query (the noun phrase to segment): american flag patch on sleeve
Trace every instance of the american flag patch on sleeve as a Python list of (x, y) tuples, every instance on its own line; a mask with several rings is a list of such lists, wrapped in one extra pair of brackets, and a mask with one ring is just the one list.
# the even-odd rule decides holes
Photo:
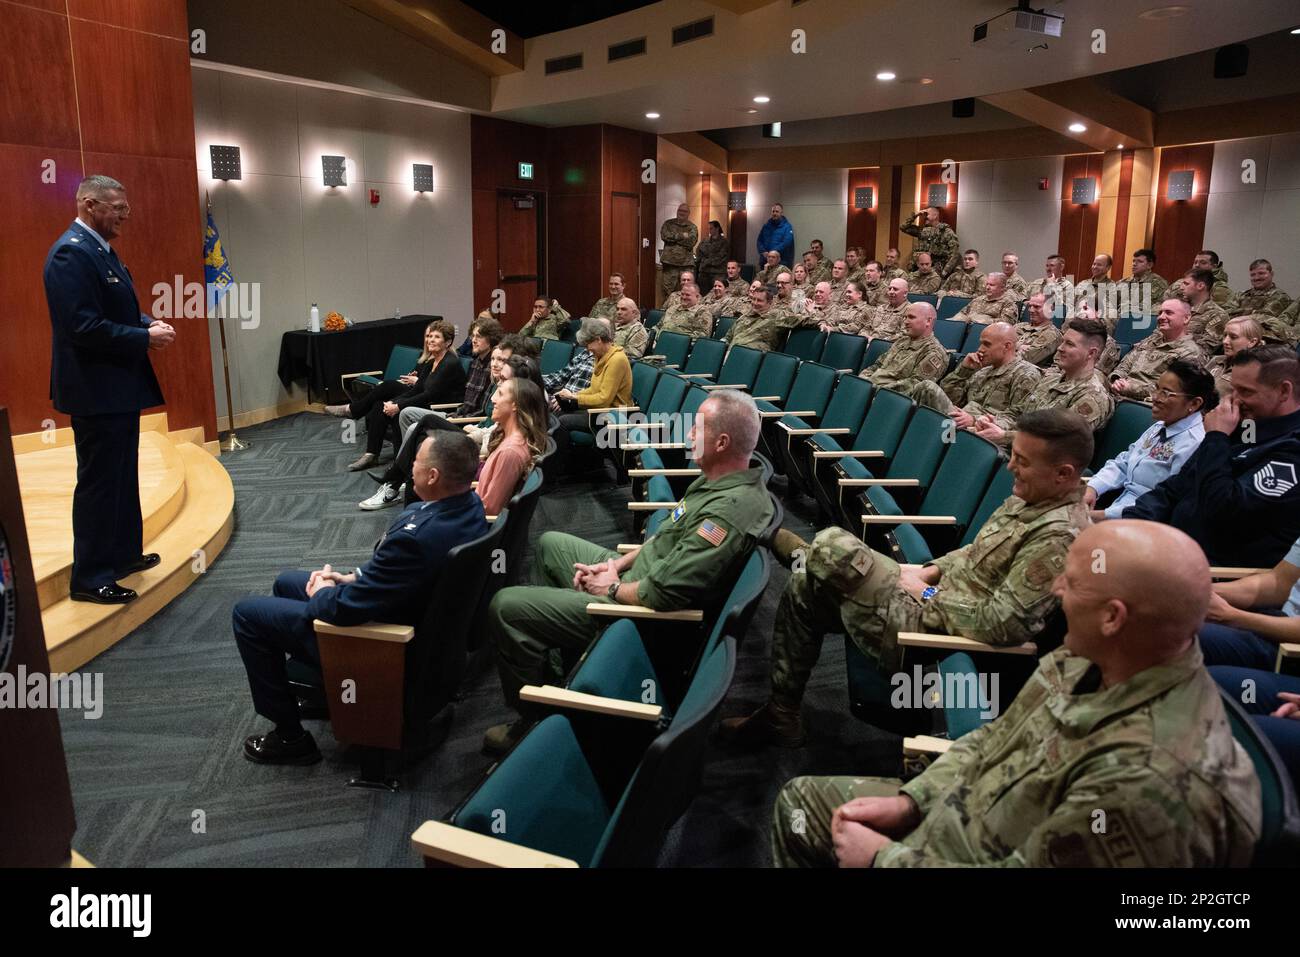
[(698, 534), (711, 544), (714, 548), (721, 545), (727, 534), (727, 530), (710, 521), (705, 520), (698, 529)]

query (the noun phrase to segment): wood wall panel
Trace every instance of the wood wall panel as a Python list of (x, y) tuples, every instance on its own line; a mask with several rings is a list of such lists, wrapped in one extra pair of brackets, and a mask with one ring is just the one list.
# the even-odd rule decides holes
[[(66, 0), (68, 13), (72, 18), (85, 20), (116, 27), (174, 38), (188, 39), (189, 28), (185, 3), (176, 3), (171, 0)], [(199, 28), (205, 24), (196, 24)]]
[[(10, 6), (23, 6), (61, 14), (66, 14), (66, 0), (0, 0), (0, 17), (9, 13), (6, 8)], [(66, 29), (66, 22), (63, 27)]]
[[(747, 238), (747, 210), (729, 211), (727, 233), (729, 238), (732, 257), (742, 264), (746, 262)], [(747, 174), (730, 174), (729, 179), (729, 192), (736, 192), (743, 193), (747, 192)]]
[[(1073, 178), (1086, 176), (1096, 178), (1100, 187), (1102, 172), (1102, 153), (1072, 155), (1064, 157), (1060, 197), (1061, 205), (1058, 251), (1065, 259), (1066, 273), (1081, 281), (1090, 275), (1090, 265), (1095, 256), (1099, 215), (1099, 204), (1077, 205), (1071, 202), (1072, 182)], [(1118, 275), (1112, 270), (1112, 276)]]
[[(948, 203), (940, 207), (942, 221), (946, 223), (953, 229), (959, 232), (957, 221), (957, 208), (960, 179), (960, 163), (956, 169), (956, 181), (946, 184), (948, 188)], [(923, 164), (920, 169), (920, 203), (928, 204), (929, 185), (942, 183), (943, 168), (941, 164)], [(906, 222), (907, 214), (918, 211), (908, 208), (902, 211), (902, 221)]]
[(1126, 151), (1122, 156), (1115, 223), (1111, 254), (1116, 264), (1112, 274), (1117, 276), (1130, 274), (1131, 251), (1127, 248), (1127, 242), (1134, 172), (1134, 155), (1132, 151)]
[[(1184, 271), (1190, 268), (1196, 252), (1203, 248), (1207, 205), (1215, 144), (1204, 143), (1188, 146), (1166, 148), (1161, 151), (1156, 194), (1152, 247), (1156, 253), (1160, 274), (1171, 279), (1181, 276)], [(1170, 172), (1191, 169), (1196, 174), (1192, 199), (1182, 201), (1166, 199)]]
[(475, 315), (491, 305), (492, 290), (497, 287), (499, 258), (496, 217), (497, 213), (497, 194), (496, 190), (474, 189), (472, 193), (472, 236), (474, 308)]
[(194, 122), (188, 45), (181, 41), (74, 19), (71, 23), (73, 52), (77, 68), (83, 150), (98, 152), (181, 158), (194, 159)]
[(67, 18), (36, 9), (0, 2), (0, 143), (23, 144), (76, 149), (79, 145), (71, 50), (68, 43)]
[[(475, 114), (471, 116), (471, 153), (472, 185), (474, 189), (490, 189), (507, 188), (548, 190), (549, 186), (548, 145), (550, 131), (545, 128), (495, 119)], [(530, 181), (518, 179), (518, 162), (532, 162), (534, 166), (534, 179)]]
[[(847, 202), (846, 246), (861, 246), (866, 249), (868, 258), (883, 258), (883, 251), (877, 257), (877, 212), (881, 202), (880, 171), (877, 167), (866, 169), (850, 169), (848, 173)], [(873, 206), (869, 209), (858, 210), (854, 208), (855, 189), (870, 186), (873, 190)]]
[[(890, 167), (890, 189), (891, 203), (889, 221), (889, 244), (900, 248), (900, 260), (906, 265), (908, 254), (902, 252), (902, 235), (900, 229), (902, 207), (911, 199), (903, 197), (903, 167), (895, 165)], [(909, 252), (911, 237), (907, 237)]]
[[(653, 304), (656, 282), (653, 241), (648, 247), (639, 240), (655, 237), (658, 226), (654, 221), (656, 206), (656, 184), (642, 182), (643, 162), (657, 156), (657, 137), (652, 134), (607, 125), (602, 127), (603, 200), (600, 293), (596, 298), (606, 295), (606, 278), (613, 269), (614, 241), (612, 232), (614, 193), (637, 195), (639, 227), (635, 240), (635, 248), (618, 249), (618, 260), (637, 262), (637, 280), (628, 282), (626, 292), (641, 305)], [(620, 242), (626, 243), (632, 237), (629, 232)], [(581, 306), (584, 310), (594, 303), (593, 299)], [(707, 227), (701, 227), (701, 237), (707, 236)], [(704, 217), (707, 221), (707, 208)]]
[(560, 301), (573, 315), (581, 315), (606, 292), (603, 259), (602, 227), (605, 198), (602, 180), (605, 167), (602, 129), (598, 124), (552, 130), (549, 140), (548, 161), (550, 165), (551, 190), (547, 229), (550, 254), (548, 264), (549, 294)]

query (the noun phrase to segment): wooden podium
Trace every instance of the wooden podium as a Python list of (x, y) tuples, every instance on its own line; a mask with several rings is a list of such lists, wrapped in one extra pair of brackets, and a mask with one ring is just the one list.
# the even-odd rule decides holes
[[(70, 862), (75, 820), (57, 710), (0, 707), (0, 867), (63, 866)], [(7, 409), (0, 407), (0, 676), (0, 680), (17, 682), (20, 667), (26, 675), (49, 674), (49, 664), (16, 471)]]

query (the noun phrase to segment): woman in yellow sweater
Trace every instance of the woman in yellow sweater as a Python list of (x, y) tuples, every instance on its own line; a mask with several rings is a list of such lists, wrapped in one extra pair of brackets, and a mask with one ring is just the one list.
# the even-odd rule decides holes
[(631, 405), (632, 376), (630, 363), (623, 349), (614, 343), (612, 327), (606, 319), (584, 319), (576, 338), (579, 347), (584, 347), (596, 357), (596, 363), (590, 384), (587, 388), (575, 393), (569, 390), (562, 390), (555, 395), (564, 413), (559, 418), (560, 426), (556, 434), (558, 458), (567, 465), (573, 443), (571, 436), (575, 433), (593, 434), (593, 421), (586, 409)]

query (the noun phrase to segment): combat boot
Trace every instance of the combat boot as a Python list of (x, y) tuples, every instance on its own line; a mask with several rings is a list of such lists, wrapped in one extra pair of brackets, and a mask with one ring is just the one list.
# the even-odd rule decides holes
[(743, 749), (755, 749), (772, 745), (791, 748), (803, 745), (806, 737), (799, 706), (789, 707), (770, 699), (764, 706), (748, 716), (725, 719), (720, 723), (719, 736), (721, 743)]
[(793, 555), (796, 551), (802, 550), (806, 555), (809, 544), (794, 533), (782, 527), (777, 530), (773, 537), (771, 549), (774, 556), (784, 567), (791, 568), (794, 560)]

